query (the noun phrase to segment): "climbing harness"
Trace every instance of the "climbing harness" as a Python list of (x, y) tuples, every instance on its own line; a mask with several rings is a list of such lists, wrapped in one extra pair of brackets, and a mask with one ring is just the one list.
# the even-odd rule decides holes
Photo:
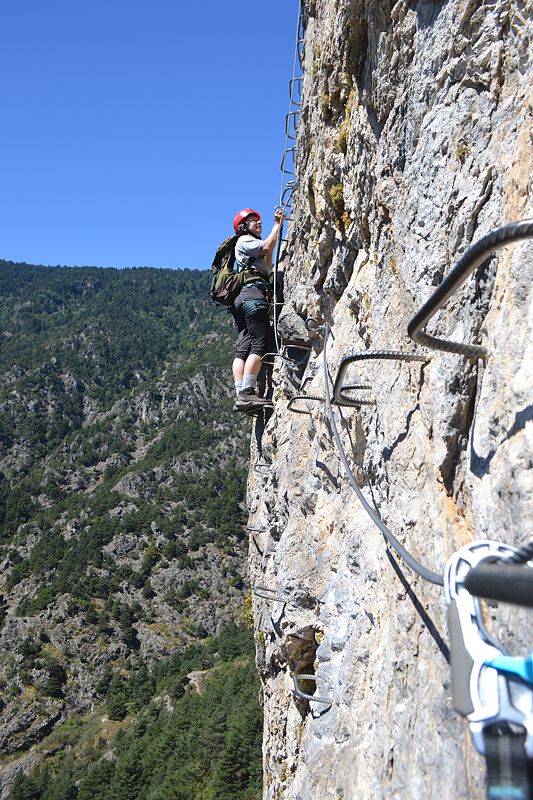
[(479, 358), (484, 358), (487, 350), (481, 346), (445, 340), (428, 334), (424, 330), (432, 317), (447, 301), (477, 267), (484, 263), (494, 251), (509, 244), (533, 237), (533, 220), (525, 220), (497, 228), (482, 238), (466, 251), (432, 295), (412, 318), (408, 325), (408, 335), (416, 342), (429, 348)]
[[(483, 622), (479, 600), (466, 589), (466, 580), (471, 570), (489, 564), (491, 560), (509, 562), (519, 552), (517, 548), (484, 539), (464, 546), (449, 559), (445, 571), (445, 591), (448, 604), (448, 624), (451, 647), (452, 687), (453, 704), (456, 711), (467, 718), (475, 748), (487, 759), (487, 798), (497, 800), (511, 798), (530, 800), (532, 796), (533, 736), (533, 657), (517, 658), (509, 656), (488, 632)], [(521, 567), (528, 571), (533, 579), (533, 567)]]

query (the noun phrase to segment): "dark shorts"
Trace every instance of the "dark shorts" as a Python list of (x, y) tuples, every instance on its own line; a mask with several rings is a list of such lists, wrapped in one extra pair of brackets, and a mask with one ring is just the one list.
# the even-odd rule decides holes
[(262, 356), (274, 350), (274, 340), (272, 328), (269, 318), (269, 304), (264, 298), (243, 298), (241, 293), (235, 302), (232, 311), (239, 333), (236, 348), (235, 357), (244, 360), (251, 354)]

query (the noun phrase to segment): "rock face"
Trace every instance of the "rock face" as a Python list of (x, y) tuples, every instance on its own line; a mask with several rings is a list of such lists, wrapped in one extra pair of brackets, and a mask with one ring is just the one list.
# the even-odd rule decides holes
[[(297, 138), (296, 186), (284, 260), (285, 304), (278, 326), (283, 344), (307, 340), (311, 350), (299, 392), (321, 399), (297, 402), (291, 411), (281, 391), (267, 424), (256, 424), (249, 481), (250, 566), (265, 710), (265, 798), (290, 800), (484, 798), (484, 762), (471, 743), (468, 727), (452, 708), (445, 601), (442, 588), (418, 577), (386, 545), (349, 485), (324, 404), (324, 357), (331, 386), (343, 355), (356, 351), (395, 350), (429, 356), (427, 362), (367, 361), (349, 366), (344, 382), (371, 385), (358, 394), (375, 402), (355, 408), (332, 406), (349, 466), (366, 498), (405, 547), (422, 563), (441, 575), (447, 559), (462, 545), (485, 538), (521, 546), (531, 537), (533, 437), (531, 391), (533, 383), (532, 242), (501, 249), (458, 290), (430, 324), (429, 332), (486, 347), (486, 362), (418, 347), (407, 336), (407, 323), (463, 252), (483, 235), (505, 223), (531, 217), (533, 84), (532, 2), (370, 2), (363, 0), (310, 0), (303, 8), (305, 35), (302, 102)], [(519, 654), (530, 652), (531, 619), (503, 607), (491, 609), (491, 630)], [(286, 362), (278, 361), (273, 380), (282, 387), (299, 384)], [(301, 693), (320, 696), (325, 702), (294, 697), (292, 673), (315, 674), (317, 682), (298, 680)], [(311, 333), (302, 324), (310, 316), (317, 321)], [(331, 327), (327, 342), (317, 324)]]

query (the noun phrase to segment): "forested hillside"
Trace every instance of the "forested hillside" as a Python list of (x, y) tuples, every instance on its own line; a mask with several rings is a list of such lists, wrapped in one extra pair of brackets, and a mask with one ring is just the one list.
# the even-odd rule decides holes
[[(219, 704), (219, 726), (213, 734), (221, 759), (230, 739), (236, 751), (245, 727), (247, 747), (256, 747), (260, 721), (250, 644), (239, 621), (243, 615), (245, 530), (244, 500), (248, 421), (231, 413), (230, 359), (233, 331), (225, 313), (206, 300), (210, 274), (192, 270), (46, 268), (0, 261), (0, 368), (0, 565), (0, 680), (2, 687), (0, 742), (4, 788), (14, 780), (12, 797), (171, 797), (223, 797), (223, 763), (213, 775), (202, 764), (202, 745), (189, 749), (198, 780), (190, 775), (179, 714), (194, 718), (193, 739), (201, 731), (215, 695), (227, 699)], [(135, 748), (157, 749), (160, 735), (169, 749), (181, 751), (179, 782), (165, 754), (157, 790), (138, 777), (139, 794), (116, 786), (127, 759), (138, 761)], [(227, 797), (255, 797), (259, 777), (243, 773)], [(188, 671), (207, 669), (204, 694), (185, 692)], [(231, 696), (238, 686), (250, 713), (235, 721)], [(46, 754), (49, 758), (30, 779), (21, 776), (40, 763)], [(152, 754), (145, 776), (153, 774), (159, 758)], [(83, 777), (84, 764), (93, 764), (89, 777)]]

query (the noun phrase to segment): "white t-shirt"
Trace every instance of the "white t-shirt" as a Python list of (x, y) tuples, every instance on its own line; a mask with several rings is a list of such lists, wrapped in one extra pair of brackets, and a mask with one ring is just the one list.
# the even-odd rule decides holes
[(239, 272), (243, 268), (248, 267), (252, 267), (258, 271), (263, 276), (268, 279), (271, 270), (269, 267), (265, 258), (259, 256), (262, 241), (249, 234), (245, 234), (238, 239), (235, 249), (235, 254)]

